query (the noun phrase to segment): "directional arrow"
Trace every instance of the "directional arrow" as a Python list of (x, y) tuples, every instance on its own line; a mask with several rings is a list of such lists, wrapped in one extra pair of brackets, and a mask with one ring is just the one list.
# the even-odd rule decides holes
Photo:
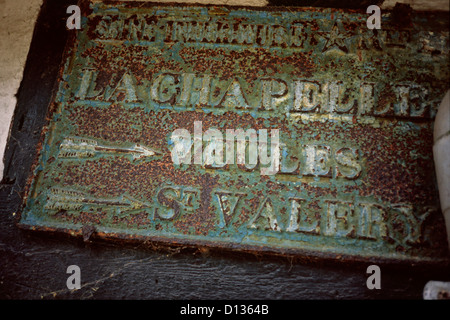
[(98, 154), (112, 154), (116, 153), (123, 154), (131, 154), (135, 160), (160, 154), (160, 152), (139, 144), (134, 144), (134, 146), (130, 148), (117, 147), (111, 146), (101, 145), (96, 141), (92, 139), (74, 137), (70, 137), (63, 140), (60, 146), (59, 158), (91, 158)]
[(70, 190), (59, 188), (52, 188), (45, 206), (45, 209), (52, 210), (58, 210), (77, 211), (81, 210), (84, 205), (97, 206), (109, 209), (110, 208), (119, 208), (121, 215), (129, 211), (139, 209), (150, 208), (150, 205), (126, 195), (114, 198), (96, 198), (79, 191)]

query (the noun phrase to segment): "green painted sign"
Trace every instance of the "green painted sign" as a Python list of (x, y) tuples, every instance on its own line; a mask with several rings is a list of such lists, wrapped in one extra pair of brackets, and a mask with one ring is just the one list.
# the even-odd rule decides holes
[(447, 259), (446, 235), (435, 182), (432, 149), (433, 117), (449, 83), (449, 32), (446, 21), (414, 14), (402, 25), (383, 12), (380, 29), (368, 29), (366, 12), (305, 8), (246, 8), (203, 6), (170, 6), (128, 3), (103, 4), (96, 2), (83, 5), (81, 29), (68, 31), (73, 35), (67, 46), (57, 90), (49, 110), (48, 118), (19, 224), (27, 229), (60, 231), (78, 235), (88, 228), (95, 237), (217, 247), (260, 252), (291, 253), (333, 258), (438, 261)]

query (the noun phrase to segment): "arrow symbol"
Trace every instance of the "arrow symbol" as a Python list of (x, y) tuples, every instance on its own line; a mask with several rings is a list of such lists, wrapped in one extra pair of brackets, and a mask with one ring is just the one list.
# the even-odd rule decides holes
[(59, 188), (52, 188), (48, 197), (45, 209), (52, 210), (80, 211), (85, 205), (94, 206), (98, 206), (104, 208), (115, 208), (119, 209), (121, 215), (133, 210), (149, 208), (151, 207), (146, 203), (135, 199), (127, 195), (123, 195), (115, 198), (96, 198), (79, 191), (70, 190)]
[(129, 154), (133, 156), (133, 159), (140, 159), (153, 156), (161, 153), (151, 148), (139, 144), (135, 144), (130, 148), (117, 147), (102, 145), (92, 139), (74, 137), (70, 137), (63, 140), (60, 146), (59, 158), (91, 158), (98, 154), (102, 155), (107, 154)]

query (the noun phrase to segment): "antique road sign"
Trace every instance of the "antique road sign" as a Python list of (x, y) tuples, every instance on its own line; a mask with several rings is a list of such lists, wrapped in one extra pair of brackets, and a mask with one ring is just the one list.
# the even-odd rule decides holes
[(401, 261), (442, 261), (447, 259), (446, 235), (436, 187), (432, 153), (433, 117), (449, 83), (449, 34), (447, 21), (416, 14), (403, 20), (391, 19), (392, 13), (383, 13), (380, 29), (368, 29), (366, 12), (305, 8), (272, 8), (256, 9), (208, 6), (169, 6), (129, 3), (104, 4), (96, 2), (81, 5), (82, 24), (68, 44), (56, 92), (52, 102), (21, 215), (20, 226), (28, 229), (65, 232), (79, 236), (87, 226), (98, 238), (163, 242), (170, 244), (230, 248), (247, 251), (297, 254), (320, 257)]

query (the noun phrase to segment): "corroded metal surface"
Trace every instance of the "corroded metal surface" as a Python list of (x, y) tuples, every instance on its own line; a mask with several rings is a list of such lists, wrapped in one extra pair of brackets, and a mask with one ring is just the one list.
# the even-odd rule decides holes
[[(415, 15), (399, 24), (384, 13), (380, 31), (366, 28), (367, 14), (359, 12), (324, 9), (254, 9), (206, 6), (165, 6), (150, 4), (86, 4), (82, 7), (82, 28), (69, 43), (57, 91), (49, 110), (49, 122), (44, 131), (39, 155), (28, 188), (20, 222), (23, 228), (62, 231), (77, 235), (87, 230), (102, 238), (152, 240), (175, 244), (202, 245), (258, 251), (285, 252), (320, 256), (425, 261), (439, 261), (447, 258), (446, 237), (436, 189), (431, 148), (434, 114), (449, 82), (449, 33), (445, 21)], [(279, 153), (270, 151), (276, 170), (268, 173), (264, 162), (249, 163), (251, 146), (250, 137), (245, 147), (245, 161), (240, 165), (235, 157), (225, 163), (212, 162), (214, 142), (206, 134), (210, 128), (226, 136), (227, 130), (253, 131), (258, 135), (279, 130)], [(185, 164), (174, 161), (174, 149), (178, 146), (191, 151)], [(173, 133), (181, 129), (191, 133), (193, 138), (177, 146)]]

